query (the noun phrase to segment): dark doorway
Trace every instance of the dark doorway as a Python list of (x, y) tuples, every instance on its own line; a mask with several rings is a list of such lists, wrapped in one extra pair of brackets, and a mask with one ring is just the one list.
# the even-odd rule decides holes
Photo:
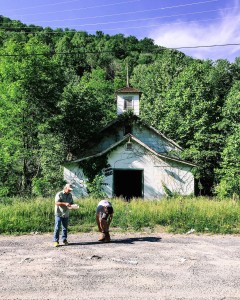
[(122, 197), (126, 199), (127, 200), (129, 200), (134, 197), (143, 197), (143, 170), (130, 170), (114, 169), (113, 172), (113, 190), (114, 196), (118, 197)]

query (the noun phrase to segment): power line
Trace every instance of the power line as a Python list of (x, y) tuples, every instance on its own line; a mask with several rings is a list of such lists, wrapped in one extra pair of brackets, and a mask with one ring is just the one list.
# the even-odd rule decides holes
[(112, 50), (107, 51), (108, 50), (104, 51), (88, 51), (70, 52), (59, 52), (51, 51), (47, 53), (35, 53), (17, 54), (0, 54), (0, 57), (19, 57), (36, 56), (43, 56), (60, 55), (65, 55), (82, 54), (95, 54), (108, 53), (112, 53), (116, 52)]
[[(70, 0), (72, 1), (67, 1), (55, 3), (46, 4), (42, 5), (33, 6), (29, 7), (24, 7), (10, 10), (6, 10), (9, 12), (18, 10), (29, 9), (44, 7), (51, 6), (55, 6), (59, 4), (66, 4), (74, 2), (78, 2), (81, 0)], [(121, 2), (109, 4), (105, 4), (93, 6), (90, 6), (81, 8), (82, 10), (84, 9), (97, 8), (104, 7), (113, 6), (121, 4), (131, 3), (134, 2), (139, 2), (143, 0), (130, 0), (128, 1)]]
[[(79, 25), (74, 25), (74, 27), (83, 27), (87, 26), (104, 25), (114, 24), (123, 23), (133, 22), (146, 21), (152, 21), (152, 20), (168, 18), (174, 17), (187, 16), (191, 15), (207, 13), (211, 12), (222, 11), (222, 9), (216, 9), (214, 10), (208, 10), (204, 11), (194, 12), (183, 14), (178, 14), (166, 16), (162, 16), (150, 18), (136, 19), (125, 20), (119, 21), (114, 21), (108, 22), (83, 24)], [(225, 8), (224, 10), (234, 9), (236, 7), (228, 7), (230, 8)], [(74, 19), (67, 19), (72, 21), (74, 20), (78, 20), (78, 18)], [(64, 19), (63, 21), (65, 21)], [(50, 20), (49, 22), (51, 22)]]
[[(136, 19), (124, 20), (120, 21), (116, 21), (97, 23), (93, 23), (77, 25), (72, 25), (70, 26), (77, 27), (93, 26), (100, 25), (105, 25), (123, 23), (133, 22), (146, 21), (150, 21), (158, 19), (162, 19), (166, 18), (177, 17), (193, 15), (206, 13), (220, 11), (224, 11), (222, 10), (224, 9), (216, 9), (212, 10), (207, 10), (203, 11), (193, 12), (182, 14), (178, 14), (163, 16), (156, 17), (150, 18)], [(3, 29), (28, 29), (35, 28), (38, 26), (33, 27), (30, 26), (26, 27), (8, 27), (10, 28), (4, 27), (0, 27)], [(76, 18), (74, 19), (69, 19), (55, 20), (47, 21), (45, 22), (62, 21), (69, 21), (78, 20), (82, 18)], [(223, 10), (229, 10), (237, 7), (230, 7)]]
[[(55, 6), (59, 4), (66, 4), (81, 1), (79, 0), (70, 0), (72, 1), (68, 1), (55, 3), (48, 4), (35, 6), (33, 7), (28, 7), (16, 9), (10, 10), (6, 10), (9, 12), (18, 10), (22, 10), (38, 8), (43, 7)], [(104, 5), (93, 6), (82, 8), (81, 8), (82, 10), (86, 9), (95, 8), (105, 7), (119, 5), (119, 4), (123, 4), (135, 2), (139, 2), (143, 0), (129, 0), (131, 1), (126, 1), (112, 4), (108, 4)]]
[(60, 4), (66, 4), (80, 1), (78, 0), (70, 0), (72, 1), (68, 1), (55, 3), (48, 4), (35, 6), (29, 7), (23, 7), (15, 9), (7, 10), (5, 11), (9, 12), (21, 10), (33, 9), (36, 8), (45, 7), (54, 6)]
[[(65, 55), (84, 54), (97, 54), (110, 53), (114, 53), (117, 51), (111, 50), (103, 50), (101, 51), (88, 51), (68, 52), (59, 52), (51, 51), (48, 53), (37, 53), (17, 54), (0, 54), (0, 57), (18, 57), (37, 56), (42, 56), (61, 55)], [(169, 48), (171, 47), (165, 47), (155, 50), (151, 52), (147, 52), (144, 54), (151, 53), (156, 54), (167, 49), (170, 50), (188, 49), (201, 48), (209, 48), (218, 47), (235, 46), (239, 46), (240, 44), (240, 43), (229, 43), (225, 44), (219, 44), (207, 45), (187, 46), (175, 47)], [(126, 52), (134, 52), (133, 50), (129, 51), (130, 50), (126, 50)]]
[[(145, 12), (149, 12), (168, 9), (184, 7), (208, 3), (217, 2), (221, 0), (209, 0), (207, 1), (196, 2), (184, 4), (172, 6), (163, 7), (152, 9), (142, 10), (129, 12), (114, 14), (104, 15), (88, 17), (83, 18), (79, 18), (79, 20), (89, 19), (98, 18), (109, 17), (125, 15), (141, 13)], [(26, 14), (22, 15), (21, 13), (21, 17), (26, 16), (35, 15), (33, 16), (40, 15), (53, 14), (58, 13), (78, 11), (80, 10), (87, 9), (102, 7), (104, 6), (102, 5), (100, 6), (94, 6), (85, 8), (81, 8), (68, 10), (56, 11), (52, 12), (36, 13)], [(136, 0), (128, 2), (127, 3), (137, 2), (136, 1)], [(119, 4), (124, 3), (126, 2), (119, 2), (121, 3)], [(46, 22), (44, 21), (37, 21), (40, 22)], [(115, 5), (117, 4), (116, 2)]]
[[(81, 33), (84, 31), (78, 31), (74, 29), (73, 30), (51, 31), (39, 31), (35, 32), (23, 31), (17, 31), (11, 30), (10, 33), (22, 34), (26, 33), (27, 34), (32, 34), (30, 35), (38, 34), (42, 35), (43, 34), (62, 34), (73, 33), (78, 34), (76, 33)], [(221, 20), (225, 19), (230, 18), (228, 15), (227, 17), (221, 18), (214, 18), (202, 19), (190, 21), (185, 21), (169, 23), (164, 23), (164, 26), (168, 25), (172, 26), (173, 25), (184, 24), (188, 23), (192, 23), (207, 22), (217, 20)], [(110, 31), (122, 30), (131, 29), (136, 29), (153, 27), (157, 27), (160, 25), (158, 24), (148, 24), (150, 25), (134, 26), (127, 27), (109, 28), (108, 28), (104, 30)], [(89, 32), (93, 32), (97, 30), (91, 30), (91, 29), (87, 31)], [(39, 27), (37, 26), (35, 27), (30, 27), (35, 29)], [(29, 27), (23, 27), (24, 29)], [(105, 29), (103, 29), (99, 30), (101, 31)], [(9, 28), (7, 29), (11, 29), (13, 28)], [(21, 29), (21, 27), (18, 28)], [(0, 29), (1, 31), (1, 26)]]
[[(213, 18), (197, 20), (189, 21), (184, 21), (168, 23), (164, 23), (164, 26), (168, 25), (172, 26), (173, 25), (183, 24), (190, 23), (195, 23), (206, 22), (216, 20), (221, 20), (229, 18), (229, 16), (222, 18)], [(148, 24), (150, 25), (135, 26), (127, 27), (109, 28), (105, 29), (105, 30), (112, 31), (128, 29), (138, 29), (143, 28), (158, 27), (161, 25), (157, 24)], [(77, 34), (77, 31), (66, 31), (66, 33), (69, 32), (76, 32)], [(97, 30), (91, 30), (91, 29), (87, 31), (90, 32), (95, 31)], [(65, 32), (60, 32), (63, 33)], [(104, 30), (103, 28), (102, 30)], [(79, 32), (81, 32), (80, 30)], [(19, 33), (21, 33), (20, 31)], [(50, 31), (49, 33), (51, 33)], [(52, 33), (54, 33), (53, 31)], [(58, 33), (57, 31), (56, 33)]]
[(172, 50), (177, 49), (175, 50), (184, 49), (189, 49), (204, 48), (222, 47), (229, 46), (239, 46), (240, 44), (240, 43), (229, 43), (225, 44), (219, 44), (207, 45), (191, 46), (185, 46), (173, 48), (167, 48), (170, 49), (174, 49)]

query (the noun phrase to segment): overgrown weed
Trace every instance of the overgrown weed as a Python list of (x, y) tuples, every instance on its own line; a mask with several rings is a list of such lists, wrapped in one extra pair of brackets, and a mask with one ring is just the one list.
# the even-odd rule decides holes
[[(132, 199), (129, 203), (120, 198), (115, 198), (111, 199), (114, 209), (114, 217), (111, 227), (112, 231), (140, 231), (148, 228), (151, 232), (160, 227), (174, 233), (185, 233), (192, 229), (197, 233), (235, 234), (240, 233), (240, 202), (232, 199), (228, 199), (220, 200), (216, 198), (198, 197), (189, 197), (178, 196), (170, 198), (165, 198), (158, 200)], [(10, 198), (0, 200), (0, 234), (21, 234), (33, 232), (37, 232), (41, 233), (53, 231), (54, 221), (54, 200), (49, 198), (21, 199), (23, 198)], [(69, 228), (71, 232), (86, 232), (97, 231), (97, 227), (95, 221), (95, 213), (96, 207), (100, 199), (90, 198), (84, 198), (74, 201), (80, 206), (78, 210), (71, 210), (70, 215)]]

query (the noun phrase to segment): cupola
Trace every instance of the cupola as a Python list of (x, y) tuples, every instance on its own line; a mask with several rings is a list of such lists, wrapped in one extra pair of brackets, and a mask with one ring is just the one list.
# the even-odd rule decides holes
[(128, 111), (132, 111), (135, 115), (139, 116), (140, 98), (141, 92), (137, 89), (128, 86), (126, 87), (125, 87), (116, 91), (117, 103), (117, 115), (119, 115), (123, 113)]

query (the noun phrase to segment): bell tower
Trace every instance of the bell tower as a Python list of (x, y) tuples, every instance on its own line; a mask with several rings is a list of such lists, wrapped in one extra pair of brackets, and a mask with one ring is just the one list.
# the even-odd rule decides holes
[(127, 86), (123, 88), (116, 91), (117, 103), (117, 115), (119, 115), (123, 113), (128, 111), (132, 111), (135, 115), (139, 116), (140, 98), (141, 92), (138, 90), (134, 88)]

